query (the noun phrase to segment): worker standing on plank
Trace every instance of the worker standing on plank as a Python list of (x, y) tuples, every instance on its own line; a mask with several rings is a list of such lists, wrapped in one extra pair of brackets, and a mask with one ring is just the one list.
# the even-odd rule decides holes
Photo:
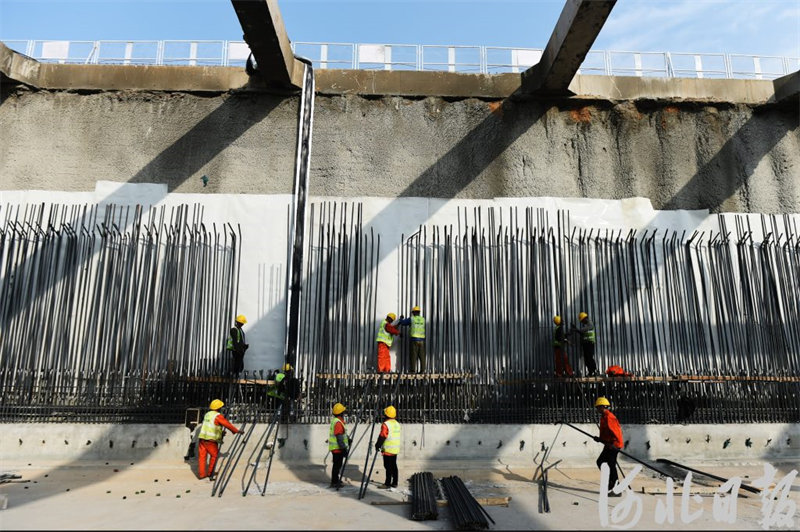
[(597, 372), (596, 363), (594, 358), (595, 354), (596, 338), (594, 325), (586, 312), (580, 312), (578, 317), (580, 325), (576, 328), (573, 323), (572, 331), (577, 331), (580, 335), (580, 343), (585, 364), (589, 375), (594, 376)]
[(604, 444), (604, 448), (596, 462), (599, 469), (604, 462), (608, 465), (609, 469), (608, 485), (606, 487), (609, 496), (618, 496), (622, 495), (611, 492), (618, 479), (617, 466), (617, 457), (619, 452), (623, 447), (623, 436), (621, 427), (619, 422), (615, 415), (610, 411), (610, 403), (607, 398), (601, 396), (596, 399), (595, 404), (596, 411), (601, 415), (599, 431), (599, 437), (593, 437), (594, 441), (599, 442)]
[(390, 349), (393, 342), (394, 336), (400, 335), (400, 332), (393, 324), (396, 318), (396, 313), (389, 313), (382, 322), (376, 337), (377, 347), (377, 373), (387, 373), (391, 372), (391, 366)]
[(397, 464), (397, 456), (400, 452), (401, 438), (401, 426), (396, 420), (396, 408), (391, 405), (384, 409), (385, 419), (381, 427), (380, 434), (375, 446), (376, 451), (382, 451), (384, 467), (386, 471), (386, 479), (383, 485), (379, 485), (379, 489), (386, 489), (397, 487), (399, 474)]
[(425, 326), (425, 319), (421, 314), (421, 310), (419, 306), (412, 307), (412, 316), (405, 318), (401, 316), (397, 326), (410, 326), (410, 335), (411, 339), (410, 354), (410, 362), (409, 369), (410, 373), (417, 373), (417, 361), (419, 361), (419, 372), (423, 374), (426, 370)]
[(232, 372), (235, 374), (242, 372), (244, 367), (243, 360), (246, 350), (249, 348), (249, 344), (245, 343), (245, 335), (241, 327), (248, 322), (244, 315), (237, 315), (235, 322), (235, 326), (231, 328), (227, 342), (226, 349), (232, 353)]
[(328, 440), (329, 446), (329, 450), (332, 454), (333, 460), (330, 488), (338, 488), (342, 487), (340, 474), (344, 459), (348, 456), (350, 443), (346, 431), (346, 427), (343, 414), (347, 408), (342, 403), (336, 403), (332, 409), (333, 416), (331, 420)]
[[(205, 414), (198, 438), (199, 457), (198, 466), (198, 472), (200, 480), (207, 477), (211, 480), (215, 479), (213, 473), (219, 451), (219, 442), (221, 442), (225, 428), (229, 429), (232, 433), (236, 434), (240, 431), (228, 421), (219, 411), (225, 404), (219, 399), (214, 399), (209, 405), (210, 410)], [(207, 456), (210, 456), (210, 463), (206, 464)]]
[(556, 315), (553, 319), (555, 325), (553, 345), (554, 349), (555, 367), (555, 373), (556, 377), (562, 377), (564, 371), (569, 377), (573, 376), (573, 372), (566, 353), (566, 347), (569, 343), (566, 337), (566, 333), (560, 316)]

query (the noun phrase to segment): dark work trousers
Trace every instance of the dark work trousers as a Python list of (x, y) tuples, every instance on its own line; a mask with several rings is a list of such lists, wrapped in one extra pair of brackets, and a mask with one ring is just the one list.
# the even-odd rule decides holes
[(338, 452), (332, 452), (333, 460), (332, 472), (331, 477), (331, 484), (334, 485), (339, 481), (339, 477), (341, 469), (343, 464), (344, 458), (344, 453)]
[(398, 483), (398, 476), (399, 474), (397, 466), (397, 456), (384, 454), (383, 457), (383, 463), (386, 470), (386, 479), (385, 484), (393, 487), (397, 487)]
[(417, 373), (417, 359), (420, 363), (419, 373), (424, 373), (426, 369), (426, 358), (425, 341), (420, 341), (412, 340), (410, 350), (410, 373)]
[(240, 353), (232, 352), (233, 357), (232, 362), (232, 373), (237, 374), (243, 371), (243, 361), (244, 353)]
[(614, 486), (618, 480), (617, 465), (617, 458), (619, 450), (605, 445), (604, 449), (596, 461), (597, 466), (600, 468), (602, 463), (608, 464), (609, 470), (609, 474), (607, 490), (610, 491)]
[(585, 364), (589, 375), (594, 375), (597, 371), (595, 359), (594, 357), (595, 353), (595, 343), (587, 342), (581, 342), (582, 351)]

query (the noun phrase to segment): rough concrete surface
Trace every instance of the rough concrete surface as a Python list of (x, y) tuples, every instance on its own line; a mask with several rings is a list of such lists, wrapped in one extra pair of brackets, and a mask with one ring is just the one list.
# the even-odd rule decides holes
[[(385, 97), (317, 96), (309, 193), (316, 196), (468, 198), (522, 197), (650, 198), (655, 209), (709, 209), (713, 212), (787, 213), (800, 211), (800, 112), (791, 103), (758, 106), (671, 101), (539, 101)], [(93, 190), (96, 180), (167, 183), (170, 192), (275, 194), (292, 192), (297, 124), (297, 99), (257, 93), (236, 92), (213, 95), (155, 92), (52, 92), (19, 89), (6, 94), (0, 107), (0, 180), (4, 189)], [(209, 185), (203, 188), (202, 175), (209, 176)]]
[[(252, 485), (246, 497), (242, 497), (241, 474), (236, 474), (221, 497), (210, 498), (212, 482), (197, 479), (192, 465), (160, 462), (128, 463), (112, 462), (73, 467), (52, 467), (44, 463), (2, 463), (3, 471), (21, 474), (23, 482), (0, 485), (0, 493), (7, 496), (8, 508), (0, 514), (3, 530), (64, 529), (162, 529), (167, 530), (210, 529), (319, 530), (323, 529), (394, 530), (454, 530), (449, 508), (441, 507), (436, 521), (410, 521), (410, 504), (390, 504), (409, 500), (408, 478), (418, 470), (413, 463), (400, 469), (400, 484), (395, 491), (378, 490), (371, 484), (364, 499), (357, 499), (362, 469), (361, 463), (348, 467), (344, 488), (338, 491), (327, 488), (331, 467), (273, 467), (264, 497), (259, 496), (265, 470), (259, 470), (258, 486)], [(436, 479), (457, 474), (475, 497), (511, 497), (508, 506), (485, 506), (496, 530), (564, 529), (569, 530), (592, 530), (628, 524), (634, 529), (757, 530), (764, 528), (761, 496), (740, 491), (733, 522), (722, 522), (714, 510), (714, 493), (721, 482), (696, 477), (691, 483), (697, 496), (688, 500), (687, 517), (699, 514), (691, 523), (681, 517), (681, 491), (674, 492), (672, 520), (660, 525), (656, 520), (656, 505), (668, 503), (666, 494), (642, 494), (642, 490), (665, 490), (666, 481), (643, 471), (632, 481), (633, 493), (608, 499), (608, 523), (601, 522), (598, 469), (594, 468), (573, 468), (561, 463), (549, 471), (548, 496), (550, 513), (539, 512), (540, 493), (533, 466), (494, 471), (465, 462), (455, 468), (430, 470)], [(762, 464), (746, 466), (709, 468), (708, 472), (727, 478), (738, 476), (747, 484), (764, 473)], [(789, 492), (789, 501), (798, 502), (798, 485)], [(383, 470), (379, 462), (372, 478), (382, 481)], [(789, 472), (789, 466), (779, 466), (776, 481)], [(634, 464), (620, 462), (626, 474), (632, 473)], [(775, 522), (770, 529), (788, 529), (792, 526)], [(641, 515), (636, 518), (637, 497), (641, 502)], [(783, 515), (791, 514), (785, 506), (780, 509)], [(629, 503), (632, 511), (624, 511)]]

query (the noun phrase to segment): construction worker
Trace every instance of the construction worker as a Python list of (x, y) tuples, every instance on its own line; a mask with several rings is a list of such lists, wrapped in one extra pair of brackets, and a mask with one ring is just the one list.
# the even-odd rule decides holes
[(389, 313), (382, 322), (376, 337), (377, 347), (377, 373), (387, 373), (391, 372), (391, 366), (390, 349), (393, 342), (394, 336), (400, 335), (400, 331), (392, 324), (396, 319), (396, 313)]
[(245, 335), (241, 327), (248, 322), (244, 315), (237, 315), (235, 322), (235, 326), (231, 328), (227, 342), (226, 349), (232, 353), (232, 372), (235, 374), (242, 372), (244, 367), (243, 360), (246, 351), (249, 347), (249, 344), (245, 343)]
[(340, 403), (336, 403), (332, 409), (333, 416), (331, 420), (328, 439), (329, 449), (333, 457), (333, 463), (330, 488), (340, 488), (342, 485), (340, 474), (344, 459), (348, 456), (350, 443), (346, 431), (346, 427), (344, 419), (344, 414), (346, 407)]
[(594, 358), (596, 341), (595, 329), (593, 324), (586, 312), (580, 312), (578, 317), (580, 325), (576, 328), (573, 323), (572, 331), (577, 331), (580, 335), (580, 343), (584, 361), (587, 371), (590, 376), (594, 376), (597, 372), (596, 363)]
[[(210, 404), (210, 410), (205, 414), (198, 438), (198, 447), (199, 451), (198, 466), (198, 473), (200, 480), (207, 477), (212, 481), (214, 478), (214, 470), (219, 451), (219, 442), (221, 442), (225, 427), (235, 434), (240, 431), (228, 421), (219, 411), (225, 404), (219, 399), (214, 399)], [(210, 456), (210, 462), (206, 464), (207, 456)]]
[(405, 318), (402, 315), (397, 326), (410, 326), (410, 335), (411, 339), (409, 372), (413, 373), (417, 373), (417, 360), (420, 363), (419, 372), (424, 373), (426, 369), (425, 330), (425, 318), (419, 314), (422, 312), (419, 306), (412, 307), (412, 316)]
[(285, 399), (288, 387), (288, 383), (291, 379), (291, 373), (293, 368), (289, 363), (285, 363), (282, 367), (280, 371), (275, 374), (273, 381), (274, 383), (269, 386), (267, 393), (268, 396), (274, 397), (283, 400)]
[(609, 496), (620, 496), (620, 494), (614, 494), (612, 490), (618, 479), (617, 466), (617, 457), (619, 452), (623, 447), (623, 436), (620, 424), (615, 415), (609, 410), (610, 404), (607, 398), (601, 396), (596, 399), (595, 404), (596, 411), (601, 415), (599, 431), (599, 437), (593, 437), (594, 441), (599, 442), (604, 444), (604, 448), (596, 462), (599, 469), (604, 462), (608, 465), (609, 469), (608, 485), (606, 487)]
[(397, 487), (399, 474), (397, 464), (397, 456), (400, 452), (401, 440), (401, 426), (396, 420), (396, 410), (394, 406), (390, 405), (384, 409), (385, 420), (382, 424), (380, 434), (375, 446), (376, 451), (381, 451), (383, 455), (383, 462), (386, 473), (386, 479), (383, 485), (379, 485), (379, 489), (386, 489)]
[(554, 349), (555, 367), (555, 373), (556, 377), (562, 377), (564, 371), (569, 377), (573, 376), (573, 372), (566, 353), (566, 347), (569, 343), (567, 339), (565, 330), (562, 324), (561, 316), (557, 315), (552, 319), (555, 325), (553, 345)]

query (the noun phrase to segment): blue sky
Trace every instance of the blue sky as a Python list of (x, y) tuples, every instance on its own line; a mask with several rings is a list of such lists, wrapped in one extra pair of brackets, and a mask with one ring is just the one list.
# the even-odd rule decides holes
[[(563, 6), (563, 0), (278, 0), (291, 41), (312, 42), (479, 45), (544, 48)], [(619, 0), (593, 48), (598, 50), (730, 53), (800, 57), (800, 0)], [(241, 40), (242, 32), (230, 2), (225, 0), (0, 0), (0, 39), (113, 40)]]

